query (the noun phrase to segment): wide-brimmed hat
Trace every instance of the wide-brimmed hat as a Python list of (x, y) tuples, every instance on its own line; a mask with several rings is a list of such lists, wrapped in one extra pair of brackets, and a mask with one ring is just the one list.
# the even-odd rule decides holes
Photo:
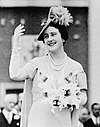
[(69, 12), (67, 8), (60, 6), (52, 6), (49, 11), (48, 17), (47, 20), (42, 23), (41, 26), (43, 26), (43, 27), (39, 34), (37, 38), (37, 40), (42, 41), (43, 41), (43, 34), (46, 29), (47, 29), (50, 24), (50, 23), (54, 23), (54, 24), (58, 23), (58, 24), (66, 27), (70, 25), (69, 24), (73, 22), (73, 18)]

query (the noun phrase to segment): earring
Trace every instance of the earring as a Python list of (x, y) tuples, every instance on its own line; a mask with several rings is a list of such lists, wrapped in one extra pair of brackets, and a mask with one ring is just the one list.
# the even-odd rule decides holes
[(65, 43), (65, 41), (66, 40), (62, 39), (62, 42)]

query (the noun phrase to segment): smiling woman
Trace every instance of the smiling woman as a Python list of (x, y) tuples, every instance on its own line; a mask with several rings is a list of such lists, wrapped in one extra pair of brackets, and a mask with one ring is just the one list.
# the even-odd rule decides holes
[[(87, 100), (87, 96), (86, 92), (87, 88), (87, 80), (86, 75), (81, 64), (74, 60), (69, 57), (64, 51), (64, 43), (67, 42), (68, 37), (67, 28), (73, 20), (72, 16), (71, 15), (67, 9), (61, 6), (54, 6), (50, 8), (50, 9), (47, 21), (42, 25), (44, 25), (37, 39), (37, 40), (42, 41), (43, 41), (48, 50), (47, 54), (41, 57), (36, 57), (31, 60), (23, 67), (20, 66), (20, 65), (21, 43), (20, 38), (24, 33), (25, 30), (23, 25), (20, 25), (15, 29), (14, 34), (14, 44), (12, 52), (9, 71), (10, 71), (10, 78), (14, 80), (25, 80), (26, 82), (25, 86), (26, 98), (24, 96), (24, 102), (23, 107), (22, 120), (24, 120), (25, 121), (21, 123), (26, 123), (28, 127), (67, 127), (65, 126), (71, 127), (75, 127), (77, 126), (78, 118), (78, 112), (80, 107), (85, 104)], [(29, 110), (24, 107), (28, 104), (30, 109)], [(25, 113), (26, 109), (30, 113)], [(29, 114), (26, 117), (25, 116), (25, 114)], [(22, 124), (23, 127), (27, 126)], [(28, 118), (29, 119), (24, 119), (24, 118)], [(26, 81), (28, 78), (28, 82)], [(27, 97), (27, 101), (26, 103), (26, 99)], [(27, 88), (26, 86), (27, 83)]]

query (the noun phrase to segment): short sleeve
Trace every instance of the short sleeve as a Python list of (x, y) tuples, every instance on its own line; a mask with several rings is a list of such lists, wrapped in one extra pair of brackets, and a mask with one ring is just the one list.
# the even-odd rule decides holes
[(74, 76), (76, 76), (78, 82), (80, 87), (82, 87), (82, 89), (87, 89), (87, 80), (86, 73), (85, 73), (83, 68), (81, 64), (79, 63), (76, 67), (73, 72)]

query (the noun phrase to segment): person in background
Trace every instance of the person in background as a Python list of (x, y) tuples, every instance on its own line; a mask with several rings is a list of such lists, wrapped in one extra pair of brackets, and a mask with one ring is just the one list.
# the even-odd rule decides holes
[(16, 114), (20, 115), (21, 116), (22, 103), (23, 99), (23, 93), (19, 93), (18, 98), (18, 102), (14, 109), (15, 109)]
[(19, 108), (19, 113), (21, 116), (22, 105), (23, 97), (23, 93), (20, 93), (19, 96), (18, 104)]
[(86, 127), (86, 123), (85, 125), (86, 121), (88, 121), (90, 118), (90, 113), (89, 109), (85, 106), (84, 106), (80, 109), (79, 118), (78, 127)]
[(98, 103), (93, 103), (91, 106), (91, 118), (96, 127), (100, 127), (100, 104)]
[(90, 118), (85, 122), (84, 123), (84, 127), (100, 127), (100, 104), (98, 103), (93, 103), (91, 106)]
[[(50, 9), (48, 16), (47, 21), (42, 24), (43, 28), (40, 33), (38, 37), (38, 41), (43, 41), (48, 51), (49, 52), (45, 55), (41, 57), (35, 57), (24, 66), (22, 68), (20, 65), (21, 43), (21, 37), (24, 33), (25, 30), (23, 25), (18, 25), (15, 30), (14, 33), (14, 44), (11, 57), (9, 70), (10, 78), (14, 80), (20, 81), (21, 80), (25, 80), (26, 87), (24, 89), (24, 96), (26, 92), (26, 98), (24, 98), (23, 103), (23, 110), (21, 119), (23, 120), (21, 126), (24, 127), (76, 127), (78, 120), (78, 114), (79, 108), (87, 102), (87, 80), (86, 75), (82, 66), (80, 63), (70, 58), (64, 51), (64, 44), (67, 42), (68, 38), (68, 34), (67, 29), (69, 25), (73, 22), (73, 18), (69, 12), (67, 8), (60, 6), (52, 6)], [(26, 114), (26, 118), (25, 115), (25, 111), (28, 111), (30, 112)], [(25, 100), (27, 100), (26, 103), (25, 102), (24, 104)], [(27, 105), (26, 109), (24, 107)], [(28, 110), (28, 106), (30, 109)], [(30, 86), (30, 89), (26, 89), (29, 88)], [(30, 95), (31, 97), (27, 96)]]
[(4, 106), (1, 111), (0, 116), (0, 127), (19, 127), (20, 118), (17, 116), (15, 116), (17, 115), (12, 112), (14, 107), (15, 107), (15, 106), (17, 102), (17, 94), (6, 94), (4, 98)]

